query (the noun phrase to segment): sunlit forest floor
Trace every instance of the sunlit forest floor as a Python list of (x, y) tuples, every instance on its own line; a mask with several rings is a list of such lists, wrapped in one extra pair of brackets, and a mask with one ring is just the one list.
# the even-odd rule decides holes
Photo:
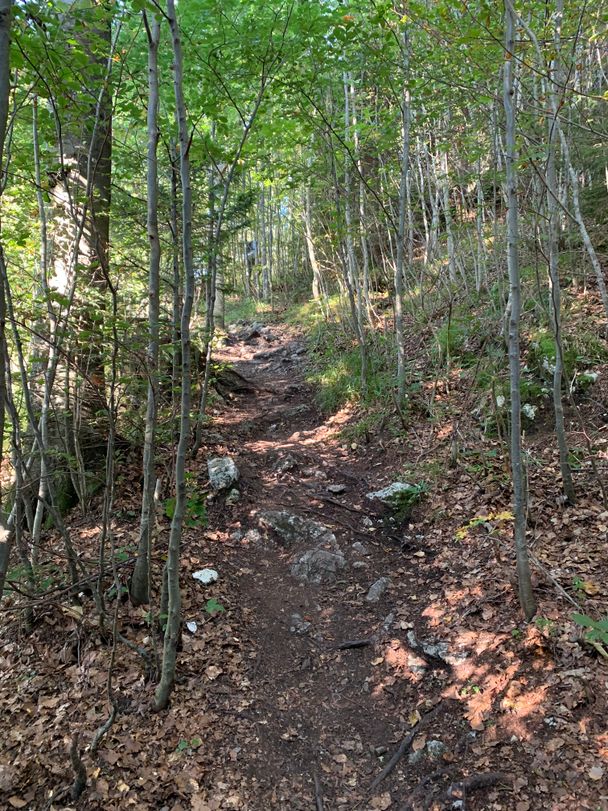
[[(440, 808), (493, 809), (608, 809), (607, 663), (569, 618), (578, 604), (587, 614), (600, 615), (608, 597), (607, 513), (590, 469), (576, 472), (581, 499), (575, 507), (561, 507), (551, 422), (542, 419), (526, 439), (533, 463), (529, 473), (531, 545), (540, 611), (530, 626), (521, 622), (514, 579), (508, 462), (498, 438), (483, 436), (472, 416), (471, 392), (456, 374), (434, 383), (437, 403), (450, 400), (434, 420), (415, 411), (401, 430), (383, 424), (361, 431), (359, 412), (351, 405), (327, 414), (316, 405), (305, 336), (267, 316), (265, 333), (243, 341), (232, 331), (217, 355), (252, 384), (250, 392), (215, 399), (203, 449), (190, 466), (189, 486), (195, 499), (208, 492), (206, 460), (211, 455), (233, 457), (240, 471), (240, 500), (227, 506), (222, 496), (208, 499), (208, 523), (186, 528), (183, 547), (183, 629), (178, 682), (167, 713), (151, 712), (153, 686), (137, 652), (121, 647), (113, 667), (113, 688), (120, 710), (95, 759), (83, 748), (90, 783), (77, 808), (300, 810)], [(36, 609), (37, 624), (29, 637), (5, 620), (0, 651), (2, 720), (0, 787), (6, 807), (40, 809), (69, 806), (70, 745), (77, 730), (84, 748), (108, 716), (107, 681), (112, 644), (98, 630), (93, 602), (85, 595), (77, 607), (60, 590)], [(309, 546), (302, 537), (287, 539), (272, 529), (268, 511), (281, 511), (324, 526), (323, 547), (345, 561), (325, 583), (301, 582), (290, 569)], [(136, 457), (123, 463), (117, 489), (114, 544), (125, 560), (124, 579), (137, 537), (140, 486)], [(126, 600), (119, 607), (120, 633), (152, 656), (154, 640), (147, 609), (133, 609)], [(424, 482), (413, 510), (394, 513), (366, 495), (395, 481)], [(96, 515), (71, 519), (70, 531), (90, 540), (92, 556), (98, 531)], [(191, 575), (207, 566), (219, 572), (218, 582), (205, 587)], [(381, 577), (390, 579), (377, 602), (367, 600), (368, 591)], [(161, 539), (167, 535), (169, 520), (161, 517)], [(159, 573), (164, 559), (159, 551), (153, 565)], [(596, 413), (601, 391), (587, 413)]]

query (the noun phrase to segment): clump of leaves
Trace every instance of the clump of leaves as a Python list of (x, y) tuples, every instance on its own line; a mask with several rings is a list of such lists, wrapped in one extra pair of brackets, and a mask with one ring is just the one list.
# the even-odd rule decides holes
[(202, 740), (199, 736), (195, 736), (190, 739), (181, 739), (178, 743), (176, 749), (179, 752), (191, 752), (199, 748), (202, 744)]
[(223, 613), (225, 610), (224, 606), (218, 602), (216, 598), (211, 598), (206, 602), (205, 609), (211, 616), (215, 616), (217, 614)]
[(592, 643), (598, 643), (602, 645), (608, 645), (608, 617), (602, 620), (597, 621), (585, 614), (575, 613), (572, 616), (573, 621), (584, 628), (588, 629), (585, 633), (585, 639)]

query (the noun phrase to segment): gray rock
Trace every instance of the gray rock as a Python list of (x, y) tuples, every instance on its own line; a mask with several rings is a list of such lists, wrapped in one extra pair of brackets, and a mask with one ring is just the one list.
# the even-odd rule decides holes
[(248, 543), (255, 544), (262, 542), (262, 536), (258, 529), (252, 528), (245, 533), (243, 540)]
[(290, 632), (296, 635), (306, 635), (312, 627), (312, 623), (304, 620), (301, 614), (295, 613), (291, 615), (290, 622)]
[(277, 461), (274, 466), (274, 470), (278, 473), (284, 473), (292, 470), (297, 467), (297, 461), (290, 453)]
[(353, 562), (352, 567), (354, 569), (364, 569), (368, 568), (368, 563), (362, 560), (358, 560)]
[(230, 488), (238, 481), (240, 476), (239, 471), (234, 461), (231, 457), (213, 457), (207, 461), (209, 478), (212, 489), (217, 492)]
[(346, 486), (342, 484), (331, 484), (327, 486), (327, 490), (331, 493), (336, 494), (340, 494), (346, 492)]
[(291, 574), (298, 579), (317, 585), (330, 582), (336, 579), (337, 573), (347, 564), (344, 556), (338, 551), (331, 551), (320, 548), (310, 549), (299, 555), (294, 559), (291, 568)]
[(369, 528), (373, 527), (373, 523), (372, 519), (368, 516), (364, 516), (362, 519), (362, 523), (365, 527)]
[(232, 488), (229, 492), (225, 500), (225, 504), (229, 506), (233, 506), (240, 500), (241, 494), (238, 488)]
[(381, 577), (371, 586), (366, 596), (366, 602), (375, 603), (379, 601), (391, 584), (389, 577)]
[(395, 614), (391, 611), (384, 620), (382, 626), (382, 631), (387, 634), (391, 629), (394, 623), (395, 619)]
[(428, 741), (426, 745), (426, 749), (429, 755), (432, 759), (436, 759), (440, 757), (446, 750), (446, 746), (441, 740), (433, 739)]
[(449, 646), (447, 642), (441, 642), (433, 643), (417, 639), (413, 630), (409, 630), (407, 634), (408, 644), (415, 649), (420, 648), (424, 654), (433, 658), (440, 659), (450, 665), (455, 666), (461, 663), (469, 656), (466, 651), (455, 652), (450, 652)]
[(266, 511), (259, 513), (258, 519), (263, 529), (272, 529), (279, 537), (283, 545), (289, 547), (299, 543), (314, 544), (325, 544), (336, 545), (335, 535), (325, 526), (313, 520), (305, 519), (300, 516), (284, 511)]
[(363, 556), (367, 556), (370, 554), (368, 548), (362, 543), (357, 541), (352, 544), (351, 548), (358, 554)]
[(395, 482), (390, 485), (380, 490), (368, 493), (367, 498), (371, 500), (378, 500), (387, 506), (392, 507), (399, 506), (403, 500), (418, 498), (420, 491), (418, 487), (404, 482)]

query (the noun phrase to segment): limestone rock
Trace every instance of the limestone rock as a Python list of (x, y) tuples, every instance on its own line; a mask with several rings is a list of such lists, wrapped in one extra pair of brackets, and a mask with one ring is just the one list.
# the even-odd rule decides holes
[(231, 506), (235, 505), (240, 499), (241, 494), (238, 488), (233, 487), (229, 492), (225, 500), (225, 504)]
[(279, 537), (284, 546), (290, 547), (299, 543), (314, 544), (336, 544), (335, 535), (325, 526), (313, 520), (305, 519), (300, 516), (286, 511), (280, 511), (265, 511), (258, 514), (259, 521), (262, 528), (273, 530)]
[(404, 482), (395, 482), (380, 490), (368, 493), (367, 498), (371, 500), (378, 500), (385, 505), (391, 507), (399, 507), (402, 503), (420, 497), (420, 487)]
[(291, 567), (291, 574), (298, 579), (317, 585), (335, 580), (338, 573), (347, 564), (344, 556), (338, 551), (331, 551), (317, 547), (306, 551), (295, 558)]
[(239, 471), (234, 461), (231, 457), (213, 457), (208, 460), (207, 464), (210, 483), (213, 490), (217, 492), (230, 488), (238, 481), (240, 476)]
[(366, 597), (366, 601), (372, 603), (377, 603), (382, 597), (391, 584), (389, 577), (381, 577), (370, 587)]

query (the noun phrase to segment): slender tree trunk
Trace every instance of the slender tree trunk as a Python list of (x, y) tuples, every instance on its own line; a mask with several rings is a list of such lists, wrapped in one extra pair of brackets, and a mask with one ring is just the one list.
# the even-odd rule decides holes
[(179, 140), (181, 185), (182, 189), (182, 228), (184, 273), (185, 277), (184, 300), (181, 315), (181, 386), (180, 431), (175, 463), (175, 487), (176, 501), (170, 532), (167, 565), (167, 590), (168, 594), (167, 623), (165, 631), (160, 682), (156, 691), (155, 701), (157, 710), (166, 708), (174, 685), (178, 642), (181, 624), (180, 562), (181, 539), (186, 506), (186, 460), (190, 429), (191, 387), (191, 351), (190, 324), (194, 294), (194, 274), (192, 250), (192, 207), (189, 152), (190, 142), (187, 124), (183, 85), (183, 63), (180, 33), (175, 14), (175, 0), (167, 0), (167, 16), (172, 36), (174, 59), (174, 88)]
[(406, 377), (405, 354), (405, 333), (403, 307), (404, 279), (404, 263), (406, 232), (406, 216), (408, 179), (410, 168), (410, 96), (407, 84), (409, 80), (409, 37), (407, 29), (404, 29), (402, 44), (403, 76), (402, 119), (402, 147), (399, 198), (399, 212), (397, 242), (397, 253), (394, 278), (395, 300), (395, 332), (397, 347), (397, 398), (400, 405), (405, 397)]
[[(346, 233), (346, 248), (347, 286), (354, 329), (359, 341), (361, 364), (360, 371), (361, 379), (361, 392), (365, 396), (367, 392), (368, 378), (368, 357), (362, 311), (361, 292), (354, 246), (351, 200), (351, 193), (350, 156), (346, 155), (344, 170), (344, 206)], [(350, 83), (349, 75), (345, 73), (343, 78), (344, 86), (344, 105), (345, 139), (349, 139), (350, 121), (349, 87)]]
[(148, 382), (143, 459), (143, 481), (142, 504), (138, 552), (130, 587), (131, 600), (135, 606), (148, 603), (150, 598), (150, 567), (151, 545), (155, 520), (155, 509), (154, 494), (156, 477), (155, 472), (155, 453), (158, 397), (159, 393), (159, 330), (160, 308), (160, 274), (161, 252), (158, 219), (158, 169), (157, 150), (159, 137), (158, 120), (159, 90), (158, 61), (158, 49), (160, 37), (160, 22), (153, 18), (149, 24), (145, 11), (143, 17), (148, 39), (147, 175), (147, 229), (149, 249), (148, 314), (148, 329), (147, 372)]
[(520, 379), (520, 341), (519, 337), (521, 298), (519, 263), (516, 132), (514, 75), (515, 43), (514, 39), (515, 15), (511, 0), (505, 0), (505, 41), (504, 90), (503, 98), (505, 112), (506, 150), (507, 224), (507, 258), (511, 296), (508, 343), (509, 353), (511, 411), (511, 461), (514, 501), (514, 539), (516, 551), (519, 598), (524, 615), (529, 620), (535, 615), (536, 607), (532, 586), (526, 538), (526, 493), (522, 453)]
[(558, 104), (555, 88), (555, 83), (559, 73), (558, 62), (559, 56), (561, 20), (563, 13), (562, 0), (557, 0), (555, 27), (555, 55), (549, 68), (547, 88), (551, 104), (551, 108), (547, 116), (547, 153), (546, 184), (549, 282), (550, 292), (550, 313), (555, 345), (555, 361), (553, 377), (553, 396), (556, 434), (564, 494), (570, 504), (574, 504), (576, 499), (569, 460), (569, 454), (565, 427), (562, 397), (563, 362), (563, 347), (561, 323), (561, 292), (559, 276), (559, 205), (556, 169), (556, 147)]
[[(10, 86), (10, 66), (9, 61), (12, 0), (0, 0), (0, 196), (5, 185), (4, 170), (4, 147), (8, 118)], [(0, 279), (0, 458), (3, 458), (3, 444), (5, 426), (6, 380), (6, 370), (5, 360), (7, 355), (5, 330), (6, 320), (6, 309), (4, 291), (4, 285)], [(0, 596), (3, 592), (5, 579), (8, 568), (13, 539), (4, 510), (4, 504), (0, 502)], [(0, 232), (0, 265), (5, 265), (1, 229)]]

